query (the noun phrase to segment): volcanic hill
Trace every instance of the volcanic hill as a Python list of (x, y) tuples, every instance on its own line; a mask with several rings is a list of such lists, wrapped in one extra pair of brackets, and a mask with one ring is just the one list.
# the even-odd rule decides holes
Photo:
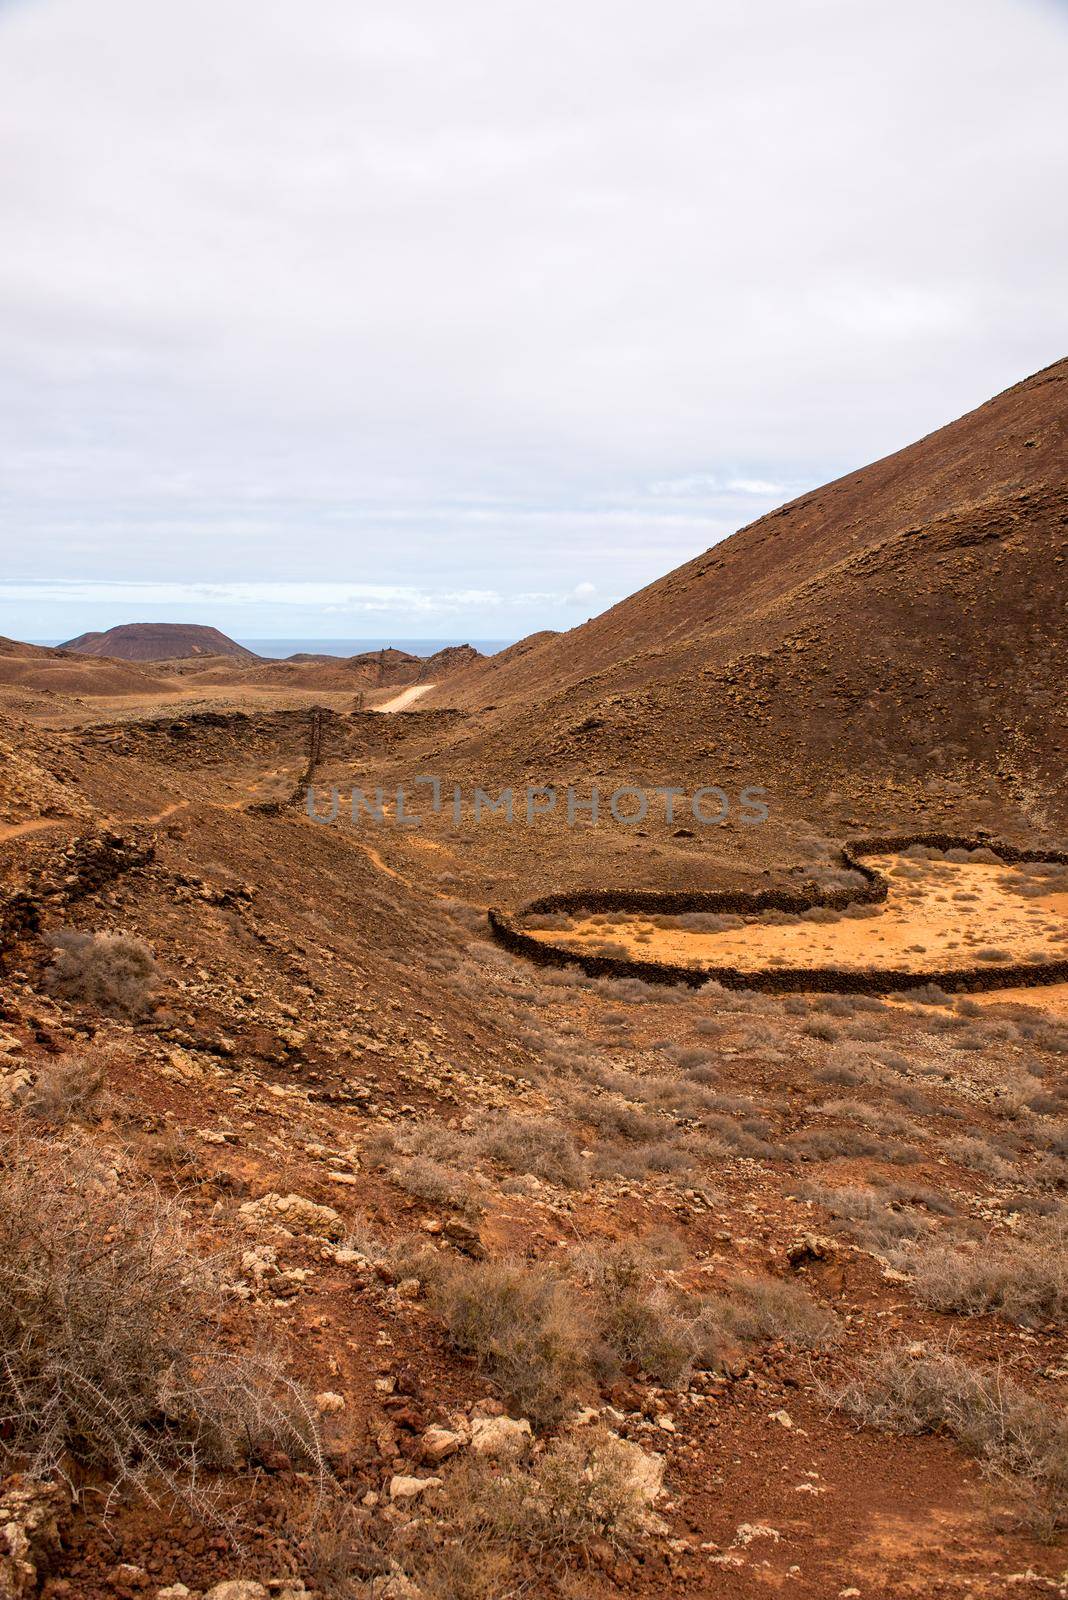
[(456, 751), (503, 775), (534, 760), (548, 774), (578, 768), (718, 781), (712, 769), (721, 758), (752, 781), (783, 784), (790, 775), (846, 787), (861, 773), (866, 782), (936, 780), (968, 790), (998, 782), (1050, 815), (1064, 814), (1062, 778), (1068, 731), (1065, 712), (1068, 509), (1068, 361), (1062, 360), (909, 447), (804, 496), (762, 518), (584, 625), (493, 657), (435, 689), (425, 703), (484, 712), (457, 736)]
[(260, 658), (215, 628), (196, 624), (156, 623), (121, 624), (104, 632), (88, 632), (66, 642), (60, 648), (91, 656), (133, 661), (149, 661), (179, 659), (191, 657), (226, 657), (250, 663), (257, 662)]

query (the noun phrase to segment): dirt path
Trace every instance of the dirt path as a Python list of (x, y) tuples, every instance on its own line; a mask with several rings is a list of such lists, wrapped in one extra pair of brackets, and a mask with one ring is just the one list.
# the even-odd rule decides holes
[(393, 713), (403, 711), (435, 686), (432, 682), (409, 686), (388, 701), (379, 706), (369, 708), (384, 713)]
[(59, 817), (43, 818), (15, 824), (0, 824), (0, 841), (14, 838), (55, 827), (65, 823), (76, 822), (74, 817)]
[(0, 824), (0, 842), (63, 825), (78, 824), (90, 825), (95, 824), (111, 827), (156, 825), (190, 805), (190, 800), (181, 800), (170, 804), (158, 813), (143, 817), (125, 817), (121, 818), (100, 815), (81, 819), (71, 816), (43, 818), (16, 824)]

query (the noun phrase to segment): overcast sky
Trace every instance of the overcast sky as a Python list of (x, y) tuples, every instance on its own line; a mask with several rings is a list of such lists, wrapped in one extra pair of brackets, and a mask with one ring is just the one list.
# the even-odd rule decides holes
[(907, 443), (1066, 352), (1068, 7), (1048, 0), (493, 0), (0, 0), (0, 633), (42, 639), (137, 619), (203, 620), (243, 637), (516, 637), (537, 627), (570, 627), (796, 493)]

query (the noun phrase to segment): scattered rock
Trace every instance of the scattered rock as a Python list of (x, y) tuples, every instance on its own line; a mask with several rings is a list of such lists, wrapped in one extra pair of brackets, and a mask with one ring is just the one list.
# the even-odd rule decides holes
[(467, 1441), (462, 1434), (439, 1426), (432, 1426), (426, 1430), (422, 1436), (423, 1456), (425, 1460), (435, 1463), (446, 1459), (461, 1449)]
[(458, 1250), (474, 1259), (484, 1259), (486, 1252), (477, 1229), (461, 1217), (451, 1217), (443, 1224), (443, 1237)]
[(774, 1543), (778, 1543), (781, 1536), (778, 1530), (769, 1525), (744, 1523), (738, 1526), (733, 1543), (737, 1546), (747, 1546), (757, 1539), (771, 1539)]
[(811, 1260), (825, 1260), (834, 1253), (834, 1242), (825, 1236), (814, 1234), (806, 1234), (789, 1245), (786, 1250), (787, 1259), (791, 1266), (798, 1267)]
[(16, 1109), (26, 1103), (32, 1092), (34, 1080), (30, 1072), (24, 1068), (0, 1075), (0, 1107), (7, 1109)]
[(0, 1597), (4, 1600), (21, 1600), (34, 1594), (60, 1553), (59, 1517), (68, 1505), (68, 1495), (60, 1484), (35, 1482), (15, 1474), (0, 1485)]
[(389, 1485), (389, 1497), (392, 1502), (413, 1500), (420, 1497), (429, 1489), (440, 1486), (444, 1481), (438, 1477), (419, 1478), (401, 1474), (392, 1476)]
[(314, 1402), (321, 1415), (330, 1415), (339, 1413), (347, 1408), (344, 1396), (332, 1391), (324, 1391), (314, 1396)]
[(238, 1579), (223, 1581), (211, 1588), (204, 1596), (204, 1600), (269, 1600), (268, 1591), (262, 1584), (253, 1580)]
[(148, 1572), (141, 1566), (128, 1562), (124, 1562), (117, 1565), (108, 1575), (108, 1580), (113, 1586), (137, 1590), (146, 1588), (150, 1581)]
[(517, 1456), (530, 1443), (532, 1435), (531, 1423), (526, 1419), (514, 1419), (507, 1416), (474, 1417), (471, 1428), (471, 1449), (478, 1455), (497, 1459)]

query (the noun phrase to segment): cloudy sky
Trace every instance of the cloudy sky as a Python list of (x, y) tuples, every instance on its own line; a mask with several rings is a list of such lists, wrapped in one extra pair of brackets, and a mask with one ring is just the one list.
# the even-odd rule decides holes
[(47, 639), (134, 619), (206, 620), (242, 637), (512, 638), (538, 627), (570, 627), (793, 494), (902, 445), (1066, 352), (1068, 6), (1042, 0), (489, 0), (0, 0), (0, 634)]

